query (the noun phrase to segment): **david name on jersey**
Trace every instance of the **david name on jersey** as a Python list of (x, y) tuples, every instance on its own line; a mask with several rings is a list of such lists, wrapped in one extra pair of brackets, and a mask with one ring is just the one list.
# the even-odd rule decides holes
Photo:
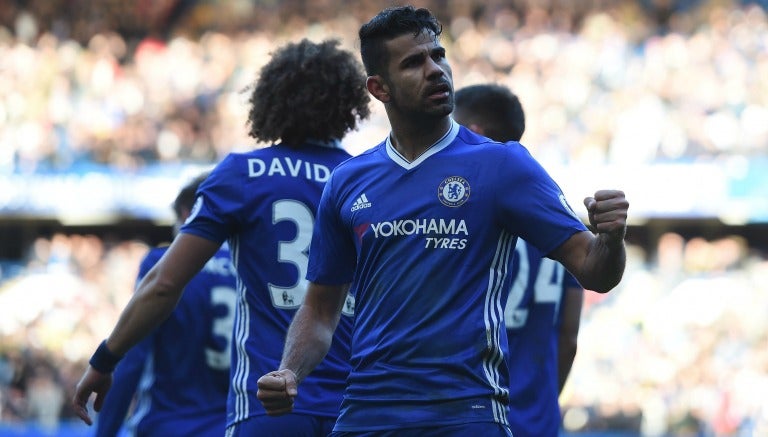
[(275, 157), (271, 159), (268, 166), (264, 160), (257, 158), (252, 158), (248, 159), (248, 177), (270, 176), (301, 177), (319, 182), (326, 182), (331, 174), (330, 170), (327, 166), (298, 159), (292, 159), (288, 157)]

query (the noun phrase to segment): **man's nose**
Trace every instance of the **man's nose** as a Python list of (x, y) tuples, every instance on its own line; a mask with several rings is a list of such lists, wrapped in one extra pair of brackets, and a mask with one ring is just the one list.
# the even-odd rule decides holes
[(432, 79), (445, 75), (445, 72), (441, 64), (435, 61), (431, 58), (429, 58), (425, 64), (425, 74), (427, 78)]

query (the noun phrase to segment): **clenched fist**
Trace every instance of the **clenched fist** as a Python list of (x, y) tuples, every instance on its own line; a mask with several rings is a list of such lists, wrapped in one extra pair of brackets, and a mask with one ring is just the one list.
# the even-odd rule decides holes
[(600, 190), (595, 193), (593, 197), (588, 197), (584, 199), (584, 204), (587, 209), (590, 224), (596, 233), (608, 236), (609, 241), (620, 243), (624, 240), (627, 224), (626, 225), (628, 208), (629, 204), (625, 197), (624, 192), (619, 190)]

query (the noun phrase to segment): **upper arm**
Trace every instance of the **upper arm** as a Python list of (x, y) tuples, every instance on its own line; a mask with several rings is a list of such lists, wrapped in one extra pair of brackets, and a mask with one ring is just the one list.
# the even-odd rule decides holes
[(192, 234), (180, 233), (174, 240), (164, 255), (147, 274), (141, 283), (152, 281), (156, 286), (158, 291), (172, 292), (180, 294), (186, 285), (202, 268), (205, 264), (217, 251), (221, 247), (219, 243)]
[[(577, 234), (586, 232), (590, 235), (587, 228), (568, 203), (559, 186), (539, 163), (534, 160), (523, 146), (516, 142), (516, 146), (502, 146), (501, 151), (509, 151), (499, 157), (498, 171), (503, 172), (498, 177), (506, 183), (508, 190), (496, 190), (496, 201), (499, 207), (501, 224), (509, 230), (555, 260), (552, 251)], [(511, 165), (515, 170), (509, 170)], [(572, 266), (565, 265), (570, 270)], [(504, 158), (508, 158), (505, 163)]]
[(340, 201), (337, 199), (334, 188), (334, 184), (336, 173), (333, 173), (326, 184), (319, 202), (310, 247), (306, 279), (317, 284), (343, 284), (350, 283), (354, 276), (357, 254), (352, 232), (352, 224), (346, 222), (341, 215)]
[(346, 300), (347, 292), (349, 288), (349, 284), (333, 285), (326, 285), (310, 282), (308, 286), (303, 306), (312, 309), (312, 312), (316, 317), (325, 322), (330, 322), (334, 325), (338, 322), (343, 306)]

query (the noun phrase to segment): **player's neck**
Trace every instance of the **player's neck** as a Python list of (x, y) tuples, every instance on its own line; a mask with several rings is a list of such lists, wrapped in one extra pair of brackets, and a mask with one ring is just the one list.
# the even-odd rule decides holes
[(423, 122), (421, 123), (392, 123), (392, 131), (390, 135), (390, 140), (393, 146), (404, 158), (410, 162), (414, 161), (431, 147), (450, 130), (452, 120), (448, 117), (444, 117), (432, 123)]

